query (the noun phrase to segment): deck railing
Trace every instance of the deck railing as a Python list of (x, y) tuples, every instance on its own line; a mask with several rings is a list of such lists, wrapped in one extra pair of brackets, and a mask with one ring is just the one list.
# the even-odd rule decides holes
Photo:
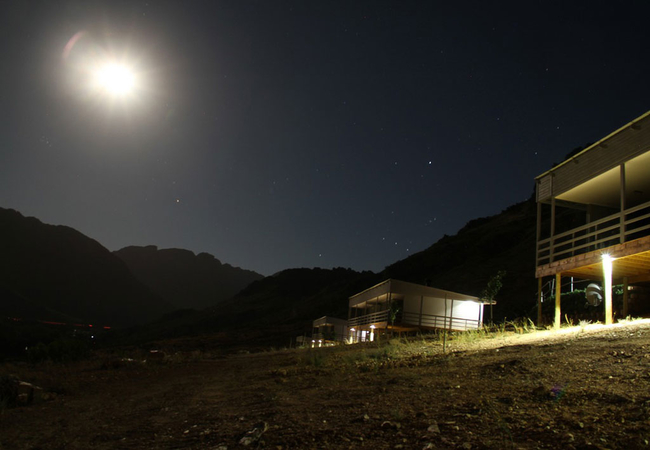
[(312, 334), (312, 338), (310, 339), (316, 340), (320, 340), (334, 342), (341, 342), (346, 340), (347, 336), (345, 335), (329, 333), (316, 332)]
[(541, 266), (549, 263), (596, 250), (605, 248), (642, 237), (650, 235), (650, 201), (611, 215), (584, 225), (537, 242), (537, 266)]
[(470, 319), (437, 315), (414, 313), (404, 313), (403, 324), (414, 325), (430, 328), (435, 328), (462, 331), (470, 329), (476, 329), (480, 327), (480, 321), (475, 319)]
[[(469, 319), (439, 315), (424, 314), (408, 312), (404, 312), (396, 316), (395, 325), (408, 326), (418, 326), (430, 328), (434, 328), (460, 330), (476, 329), (480, 327), (480, 321), (475, 319)], [(347, 322), (350, 327), (360, 326), (383, 322), (388, 322), (388, 315), (389, 311), (386, 310), (352, 318)]]
[(348, 326), (353, 327), (358, 326), (369, 325), (375, 323), (383, 322), (387, 322), (388, 318), (389, 311), (387, 310), (377, 312), (356, 317), (350, 318), (348, 321)]

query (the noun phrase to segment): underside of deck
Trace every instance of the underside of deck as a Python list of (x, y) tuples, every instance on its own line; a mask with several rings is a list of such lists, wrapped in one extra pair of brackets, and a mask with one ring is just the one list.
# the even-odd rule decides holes
[(615, 284), (621, 284), (626, 277), (628, 283), (640, 283), (650, 281), (650, 235), (638, 239), (582, 254), (540, 266), (536, 270), (536, 278), (559, 274), (583, 279), (596, 280), (603, 280), (603, 255), (609, 255), (613, 260), (613, 272), (612, 279)]

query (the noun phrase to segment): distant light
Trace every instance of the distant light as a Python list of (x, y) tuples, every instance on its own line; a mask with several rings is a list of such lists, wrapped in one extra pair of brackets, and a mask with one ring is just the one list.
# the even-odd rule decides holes
[(356, 329), (355, 328), (351, 328), (350, 331), (356, 331)]
[(371, 325), (370, 328), (373, 329), (375, 328), (375, 325)]

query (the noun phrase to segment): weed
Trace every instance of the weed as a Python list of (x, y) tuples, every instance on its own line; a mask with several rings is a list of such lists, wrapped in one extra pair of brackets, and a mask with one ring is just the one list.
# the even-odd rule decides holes
[(18, 384), (18, 379), (12, 375), (2, 374), (0, 377), (0, 411), (1, 411), (7, 408), (15, 406), (15, 402), (18, 394), (17, 388)]
[(390, 412), (392, 419), (396, 421), (403, 421), (405, 417), (404, 413), (403, 412), (400, 408), (392, 408)]
[(318, 351), (309, 351), (308, 353), (307, 351), (307, 356), (304, 360), (305, 364), (309, 366), (318, 367), (322, 367), (324, 364), (324, 356), (322, 352)]
[(492, 403), (488, 401), (483, 401), (482, 408), (487, 415), (495, 420), (497, 425), (502, 432), (502, 436), (504, 447), (509, 443), (509, 447), (513, 447), (514, 443), (513, 438), (509, 425)]

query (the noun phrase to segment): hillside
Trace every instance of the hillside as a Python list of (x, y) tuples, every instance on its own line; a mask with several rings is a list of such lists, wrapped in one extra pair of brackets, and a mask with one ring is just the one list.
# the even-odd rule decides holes
[[(536, 303), (535, 254), (536, 220), (536, 204), (532, 198), (526, 201), (513, 205), (496, 215), (470, 221), (455, 236), (445, 236), (425, 250), (410, 256), (387, 267), (382, 273), (383, 278), (394, 278), (421, 284), (428, 284), (443, 289), (479, 296), (491, 278), (500, 270), (506, 271), (502, 289), (497, 297), (497, 304), (494, 308), (494, 319), (513, 318), (533, 314)], [(486, 319), (490, 315), (486, 309)]]
[[(206, 347), (262, 349), (271, 346), (288, 346), (298, 335), (311, 334), (311, 321), (324, 315), (347, 318), (347, 300), (349, 296), (377, 282), (378, 276), (371, 272), (358, 272), (345, 268), (325, 269), (301, 269), (286, 270), (254, 282), (231, 299), (203, 311), (177, 311), (167, 315), (162, 319), (123, 336), (124, 342), (145, 342), (158, 339), (171, 338), (201, 334), (205, 336), (203, 343)], [(191, 345), (195, 345), (197, 341), (190, 338)]]
[(230, 298), (254, 281), (264, 277), (253, 271), (243, 269), (222, 263), (215, 257), (207, 253), (195, 254), (189, 250), (177, 249), (159, 249), (155, 246), (131, 246), (112, 252), (118, 257), (123, 260), (137, 279), (166, 301), (180, 309), (203, 309), (213, 306), (217, 303)]
[(210, 326), (237, 334), (252, 344), (263, 344), (269, 342), (275, 345), (287, 345), (292, 338), (305, 333), (311, 334), (311, 321), (325, 315), (347, 318), (347, 301), (349, 296), (377, 282), (377, 275), (371, 272), (358, 272), (345, 268), (325, 269), (289, 269), (275, 275), (253, 283), (232, 299), (213, 309), (213, 316), (208, 319)]
[[(512, 206), (494, 216), (472, 220), (454, 236), (445, 236), (427, 249), (389, 266), (381, 273), (357, 272), (350, 269), (290, 269), (252, 283), (233, 298), (199, 314), (173, 314), (141, 331), (139, 340), (200, 334), (212, 334), (212, 345), (262, 347), (286, 345), (297, 336), (310, 333), (311, 321), (324, 315), (347, 318), (349, 297), (387, 278), (393, 278), (479, 296), (491, 278), (500, 270), (506, 270), (506, 275), (493, 312), (495, 321), (535, 314), (536, 282), (534, 275), (534, 256), (536, 209), (533, 199)], [(490, 312), (486, 307), (485, 316), (487, 322)]]
[(0, 208), (0, 294), (2, 298), (0, 305), (4, 314), (22, 314), (31, 319), (52, 320), (69, 317), (82, 322), (113, 326), (128, 326), (149, 321), (171, 310), (171, 306), (139, 282), (131, 273), (124, 262), (94, 240), (69, 227), (48, 225), (32, 217), (25, 217), (15, 210)]
[(321, 348), (224, 355), (218, 350), (201, 352), (198, 341), (186, 352), (166, 352), (156, 359), (138, 350), (123, 350), (113, 355), (105, 353), (76, 364), (0, 365), (0, 376), (9, 372), (44, 389), (38, 404), (12, 408), (0, 416), (0, 448), (237, 449), (241, 448), (290, 449), (568, 449), (645, 449), (650, 436), (650, 405), (647, 349), (650, 345), (650, 323), (638, 320), (605, 328), (595, 325), (520, 334), (505, 332), (483, 336), (454, 335), (445, 345), (438, 338)]

